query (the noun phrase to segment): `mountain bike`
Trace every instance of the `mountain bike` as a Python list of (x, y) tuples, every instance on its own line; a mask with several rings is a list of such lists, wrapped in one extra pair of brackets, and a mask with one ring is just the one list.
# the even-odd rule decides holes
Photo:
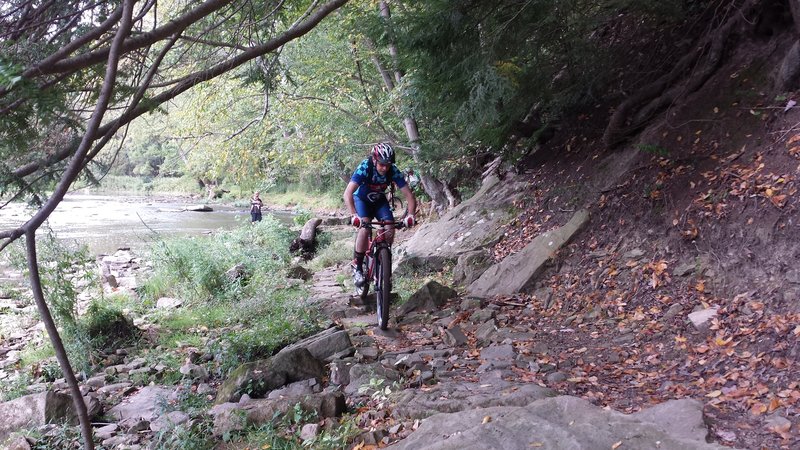
[[(389, 226), (399, 229), (403, 227), (403, 223), (399, 221), (373, 221), (362, 223), (361, 227), (370, 230), (368, 236), (368, 246), (364, 261), (365, 267), (362, 268), (364, 276), (364, 282), (362, 286), (356, 288), (356, 292), (363, 301), (368, 297), (370, 280), (374, 281), (375, 287), (377, 319), (378, 325), (381, 330), (386, 330), (388, 325), (391, 291), (391, 257), (392, 259), (391, 248), (385, 237)], [(374, 229), (378, 230), (373, 240), (372, 234)]]

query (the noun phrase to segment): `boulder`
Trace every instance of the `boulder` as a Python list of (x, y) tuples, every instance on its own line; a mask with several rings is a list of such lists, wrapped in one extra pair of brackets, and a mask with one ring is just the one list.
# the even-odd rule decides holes
[(181, 411), (172, 411), (165, 414), (150, 423), (150, 429), (156, 433), (164, 431), (185, 423), (190, 419), (189, 415)]
[(519, 252), (508, 257), (488, 269), (475, 281), (468, 287), (467, 291), (470, 296), (485, 298), (497, 295), (511, 295), (529, 288), (544, 269), (546, 264), (557, 250), (568, 243), (588, 222), (589, 214), (587, 210), (580, 210), (562, 227), (539, 235)]
[(783, 91), (793, 90), (797, 88), (800, 77), (800, 41), (796, 41), (788, 51), (774, 77), (775, 89)]
[(185, 208), (185, 211), (196, 212), (210, 212), (214, 210), (210, 207), (211, 206), (206, 205), (190, 205)]
[(435, 281), (430, 281), (409, 297), (408, 301), (399, 307), (398, 312), (401, 316), (413, 311), (430, 311), (437, 310), (449, 300), (458, 296), (456, 291)]
[(17, 434), (9, 438), (4, 442), (0, 438), (0, 446), (6, 450), (31, 450), (31, 444), (24, 436)]
[(459, 326), (455, 324), (452, 328), (444, 330), (443, 337), (444, 344), (450, 347), (458, 347), (464, 344), (468, 341), (467, 337)]
[(459, 285), (468, 286), (482, 275), (491, 265), (491, 258), (488, 249), (479, 249), (466, 252), (462, 254), (458, 257), (457, 262), (453, 270), (453, 283)]
[(62, 422), (77, 424), (77, 418), (71, 397), (66, 394), (49, 391), (25, 396), (0, 404), (0, 442), (4, 441), (11, 433), (25, 428), (42, 426), (49, 423)]
[(226, 271), (225, 275), (227, 279), (231, 282), (244, 278), (247, 274), (246, 266), (242, 263), (238, 263)]
[(146, 386), (136, 393), (126, 398), (119, 404), (108, 410), (108, 416), (118, 421), (129, 419), (138, 420), (153, 421), (157, 416), (157, 412), (161, 410), (164, 403), (174, 391), (170, 388), (158, 386)]
[(369, 364), (355, 364), (350, 367), (349, 376), (348, 378), (349, 382), (343, 391), (349, 395), (364, 393), (368, 395), (373, 392), (365, 391), (371, 384), (372, 380), (383, 380), (382, 386), (386, 386), (400, 379), (400, 373), (394, 370), (385, 367), (379, 363), (373, 363)]
[(397, 274), (418, 269), (431, 270), (438, 270), (447, 262), (454, 261), (463, 253), (492, 245), (501, 237), (504, 225), (513, 218), (513, 203), (527, 193), (526, 184), (521, 181), (511, 180), (502, 181), (497, 176), (491, 176), (484, 180), (480, 190), (471, 198), (452, 209), (437, 222), (422, 224), (413, 237), (397, 247)]
[(305, 281), (309, 281), (312, 277), (312, 273), (307, 269), (301, 266), (295, 266), (290, 268), (287, 273), (287, 277), (291, 279), (299, 279)]
[(712, 319), (718, 315), (718, 307), (712, 307), (692, 312), (687, 316), (692, 323), (698, 330), (702, 330), (705, 325)]
[(243, 405), (232, 403), (223, 403), (211, 409), (208, 413), (214, 417), (213, 435), (220, 436), (233, 431), (242, 430), (250, 426), (257, 426), (277, 420), (282, 416), (292, 413), (296, 405), (306, 412), (316, 414), (316, 418), (323, 419), (329, 417), (338, 417), (347, 409), (344, 395), (339, 391), (308, 395), (291, 396), (278, 399), (260, 399), (252, 400)]
[(156, 305), (156, 309), (172, 309), (180, 307), (182, 305), (183, 301), (179, 299), (170, 297), (162, 297), (157, 300)]
[(292, 344), (281, 350), (281, 353), (292, 351), (298, 348), (306, 348), (311, 354), (315, 358), (321, 361), (327, 360), (342, 352), (352, 349), (352, 343), (347, 332), (336, 327), (332, 327)]
[[(465, 382), (442, 382), (425, 390), (415, 389), (406, 389), (393, 398), (393, 415), (399, 419), (421, 419), (439, 413), (448, 413), (500, 406), (525, 406), (532, 402), (557, 395), (554, 390), (534, 384), (512, 384), (499, 381), (497, 383)], [(474, 447), (478, 448), (492, 448), (490, 447)]]
[(707, 443), (704, 438), (707, 431), (703, 422), (702, 405), (694, 400), (671, 400), (669, 407), (661, 406), (630, 415), (604, 409), (577, 397), (561, 396), (536, 401), (526, 406), (516, 407), (494, 407), (461, 411), (456, 413), (435, 415), (423, 421), (420, 427), (399, 443), (388, 448), (397, 449), (414, 449), (421, 448), (441, 450), (532, 448), (608, 449), (615, 448), (641, 449), (650, 448), (675, 449), (720, 449), (727, 448), (715, 444)]
[(215, 403), (219, 404), (238, 400), (239, 396), (246, 391), (252, 397), (260, 397), (272, 390), (283, 386), (288, 383), (313, 378), (321, 380), (324, 374), (324, 369), (320, 361), (313, 356), (308, 349), (301, 347), (286, 351), (282, 351), (268, 359), (246, 363), (238, 367), (219, 388)]

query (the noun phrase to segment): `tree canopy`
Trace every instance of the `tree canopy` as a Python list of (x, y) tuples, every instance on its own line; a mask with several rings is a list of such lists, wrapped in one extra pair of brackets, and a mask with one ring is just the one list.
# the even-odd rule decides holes
[[(328, 186), (345, 176), (372, 143), (389, 140), (410, 156), (401, 162), (430, 173), (455, 189), (467, 186), (485, 163), (500, 155), (512, 160), (523, 156), (564, 112), (583, 105), (593, 105), (605, 96), (628, 58), (626, 42), (613, 37), (624, 30), (633, 32), (653, 24), (678, 23), (704, 3), (625, 1), (592, 2), (580, 0), (565, 2), (504, 0), (489, 2), (471, 0), (414, 2), (397, 0), (389, 2), (353, 1), (340, 10), (336, 21), (324, 23), (300, 40), (287, 44), (276, 54), (245, 71), (229, 73), (215, 87), (187, 94), (193, 99), (168, 107), (171, 137), (207, 163), (202, 165), (190, 155), (183, 168), (197, 177), (229, 176), (233, 181), (275, 179), (319, 179)], [(418, 143), (405, 135), (404, 125), (407, 118), (414, 118), (420, 130)], [(380, 15), (381, 3), (392, 7), (390, 16)], [(650, 70), (653, 74), (664, 68), (654, 65)], [(174, 145), (165, 149), (175, 153)]]

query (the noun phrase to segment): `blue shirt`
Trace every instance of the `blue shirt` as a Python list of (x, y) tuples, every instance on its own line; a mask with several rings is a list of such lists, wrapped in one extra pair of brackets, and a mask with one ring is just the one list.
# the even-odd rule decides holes
[(362, 161), (356, 169), (351, 178), (351, 181), (357, 183), (359, 186), (354, 195), (366, 201), (375, 202), (384, 196), (375, 194), (384, 194), (390, 183), (394, 182), (399, 190), (406, 186), (406, 182), (401, 172), (396, 165), (392, 164), (390, 169), (385, 176), (381, 175), (373, 164), (371, 180), (368, 178), (370, 164), (369, 158)]

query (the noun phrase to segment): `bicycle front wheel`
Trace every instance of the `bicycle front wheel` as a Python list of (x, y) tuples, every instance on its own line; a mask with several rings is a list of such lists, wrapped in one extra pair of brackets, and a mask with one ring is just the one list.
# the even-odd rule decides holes
[(386, 330), (388, 326), (390, 302), (391, 290), (391, 254), (388, 248), (384, 247), (378, 250), (378, 258), (376, 284), (376, 293), (377, 313), (378, 325), (381, 330)]

